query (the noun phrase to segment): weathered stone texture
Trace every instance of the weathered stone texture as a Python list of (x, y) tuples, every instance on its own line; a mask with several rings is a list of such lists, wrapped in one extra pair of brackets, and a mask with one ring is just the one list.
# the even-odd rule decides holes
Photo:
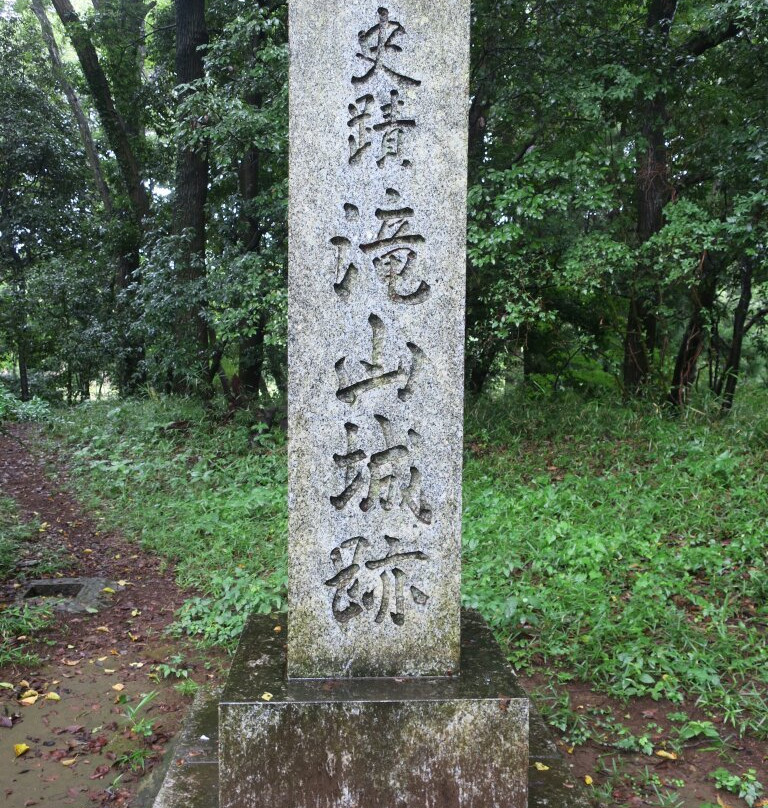
[(243, 636), (219, 707), (221, 808), (422, 808), (526, 808), (528, 751), (528, 703), (482, 619), (470, 614), (464, 622), (461, 677), (438, 677), (323, 680), (286, 680), (282, 636), (264, 625), (263, 617), (252, 621)]
[(289, 675), (293, 677), (411, 675), (440, 675), (457, 670), (459, 651), (460, 544), (469, 20), (469, 0), (399, 0), (383, 6), (363, 0), (335, 3), (291, 0), (289, 286), (289, 534), (290, 576)]

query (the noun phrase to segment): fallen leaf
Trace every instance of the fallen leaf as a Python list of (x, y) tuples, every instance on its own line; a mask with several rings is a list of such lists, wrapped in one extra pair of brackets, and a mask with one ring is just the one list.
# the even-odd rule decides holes
[(118, 581), (117, 584), (122, 587), (125, 587), (129, 585), (129, 583), (127, 580), (123, 579), (122, 579)]
[(93, 553), (93, 550), (89, 548), (85, 548), (83, 551), (84, 554), (89, 554)]
[(109, 658), (107, 656), (103, 656), (96, 659), (98, 660), (96, 661), (103, 662)]
[(114, 674), (116, 670), (117, 669), (109, 669), (105, 668), (104, 671), (105, 674)]
[(61, 700), (61, 696), (58, 694), (54, 692), (50, 692), (45, 695), (45, 699), (51, 701), (57, 702)]
[(11, 683), (5, 682), (0, 682), (0, 689), (13, 689), (13, 685)]
[(39, 695), (37, 691), (33, 689), (27, 689), (26, 691), (22, 692), (20, 698), (23, 698), (22, 699), (31, 697)]
[(77, 761), (77, 757), (73, 758), (72, 758), (61, 760), (61, 764), (64, 766), (70, 766), (74, 765)]
[(584, 777), (584, 781), (587, 786), (591, 786), (594, 782), (592, 777), (589, 775), (585, 775)]
[(550, 770), (550, 767), (542, 763), (537, 761), (538, 762), (534, 762), (534, 765), (537, 770), (541, 772), (548, 771)]
[(717, 803), (720, 807), (721, 808), (732, 808), (732, 806), (724, 801), (718, 794), (717, 799)]
[(136, 668), (141, 668), (146, 664), (143, 662), (131, 662), (133, 663), (129, 663), (129, 667)]
[(113, 685), (111, 689), (112, 689), (119, 692), (125, 689), (125, 685), (121, 683), (116, 683), (118, 684)]
[(659, 757), (670, 760), (677, 760), (678, 756), (676, 753), (667, 751), (662, 749), (658, 749), (655, 753)]
[(37, 695), (25, 698), (19, 699), (19, 703), (26, 706), (31, 706), (35, 704), (38, 699)]
[(101, 632), (109, 633), (110, 629), (106, 626), (100, 626), (96, 628), (96, 631)]
[(62, 660), (62, 664), (68, 666), (72, 667), (77, 665), (80, 664), (78, 661)]
[(115, 594), (115, 590), (113, 588), (109, 587), (103, 587), (102, 592), (110, 594)]
[(264, 692), (261, 696), (261, 699), (265, 701), (271, 701), (274, 695), (268, 692)]
[(15, 757), (19, 757), (25, 754), (31, 748), (27, 744), (21, 743), (14, 745), (14, 749)]
[(132, 617), (136, 617), (140, 615), (141, 614), (141, 610), (134, 608), (130, 613)]
[(282, 631), (282, 627), (278, 625), (279, 626), (275, 626), (273, 630), (275, 634), (276, 633), (280, 633)]

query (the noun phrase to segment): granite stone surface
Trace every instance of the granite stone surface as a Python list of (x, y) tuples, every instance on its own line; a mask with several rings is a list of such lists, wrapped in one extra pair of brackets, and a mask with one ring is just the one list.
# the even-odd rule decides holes
[(289, 388), (289, 599), (288, 672), (290, 677), (441, 675), (457, 671), (459, 662), (459, 617), (469, 21), (469, 0), (397, 0), (384, 5), (366, 0), (324, 3), (290, 0)]
[(220, 808), (436, 808), (523, 808), (527, 805), (528, 735), (528, 703), (485, 623), (476, 613), (465, 614), (462, 633), (462, 674), (452, 677), (404, 677), (310, 680), (288, 680), (285, 675), (285, 647), (281, 622), (268, 627), (264, 618), (253, 619), (245, 630), (219, 705)]

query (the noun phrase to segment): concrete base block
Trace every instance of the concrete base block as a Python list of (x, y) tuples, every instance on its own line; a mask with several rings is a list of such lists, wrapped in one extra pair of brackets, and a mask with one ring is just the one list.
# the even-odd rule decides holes
[(273, 621), (266, 632), (263, 618), (250, 621), (243, 636), (219, 705), (219, 754), (220, 808), (479, 808), (527, 808), (528, 702), (485, 623), (476, 613), (467, 613), (462, 622), (461, 675), (452, 677), (321, 680), (286, 680), (285, 673), (284, 624)]
[[(174, 748), (168, 757), (166, 770), (156, 779), (147, 781), (142, 791), (134, 800), (137, 808), (219, 808), (218, 713), (220, 694), (201, 693), (192, 708)], [(572, 777), (540, 715), (532, 708), (529, 717), (528, 808), (587, 808), (589, 801), (584, 789)], [(280, 656), (284, 647), (284, 626), (269, 618), (261, 617), (249, 628), (253, 651), (261, 647), (260, 656), (246, 656), (246, 669), (280, 671)], [(269, 804), (259, 796), (250, 808)], [(278, 790), (281, 785), (275, 772), (272, 788)], [(425, 803), (415, 803), (408, 808), (420, 808)], [(382, 764), (393, 756), (389, 751)], [(264, 780), (270, 780), (270, 774), (265, 771)]]

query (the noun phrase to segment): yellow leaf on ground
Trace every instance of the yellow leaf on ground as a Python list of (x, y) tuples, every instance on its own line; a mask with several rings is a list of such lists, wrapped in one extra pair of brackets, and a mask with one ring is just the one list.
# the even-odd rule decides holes
[(117, 669), (109, 669), (105, 668), (104, 671), (105, 674), (114, 674), (116, 670)]
[(594, 782), (592, 777), (589, 775), (585, 775), (584, 777), (584, 781), (587, 786), (591, 786)]
[(45, 695), (45, 699), (50, 701), (54, 701), (57, 702), (61, 700), (61, 696), (55, 692), (50, 692)]
[(540, 762), (536, 761), (534, 765), (537, 770), (541, 772), (548, 771), (550, 770), (550, 767)]
[(26, 698), (39, 695), (37, 691), (33, 689), (27, 689), (26, 691), (22, 692), (21, 697), (22, 698)]
[(678, 756), (676, 753), (667, 751), (662, 749), (658, 749), (655, 753), (659, 757), (670, 760), (677, 760)]
[(0, 682), (0, 689), (13, 689), (13, 685), (11, 683), (5, 682)]
[(262, 700), (269, 701), (271, 701), (274, 695), (268, 692), (266, 692), (261, 695)]
[(20, 699), (19, 703), (26, 706), (31, 706), (35, 704), (38, 699), (37, 695), (29, 697)]
[(103, 656), (96, 659), (98, 660), (96, 661), (103, 662), (109, 658), (107, 656)]
[(62, 664), (66, 665), (67, 666), (76, 666), (81, 663), (77, 662), (79, 661), (62, 660)]
[(109, 633), (110, 629), (106, 626), (100, 626), (96, 628), (96, 631), (101, 632)]
[(125, 685), (121, 683), (118, 683), (114, 685), (113, 684), (112, 689), (119, 692), (125, 689)]
[(275, 626), (273, 630), (275, 634), (276, 633), (280, 633), (282, 631), (282, 627), (278, 625), (279, 626)]
[(132, 617), (136, 617), (140, 615), (141, 614), (141, 610), (134, 608), (130, 613)]
[(125, 587), (130, 584), (129, 583), (127, 580), (123, 579), (122, 579), (118, 581), (117, 584), (122, 587)]
[(89, 548), (85, 548), (82, 553), (89, 554), (93, 553), (93, 550)]
[(30, 747), (27, 744), (21, 743), (14, 745), (14, 752), (16, 757), (19, 757), (29, 751)]
[(68, 759), (65, 759), (61, 760), (61, 764), (65, 766), (71, 766), (77, 762), (77, 758), (72, 758)]
[(129, 663), (129, 667), (134, 668), (140, 668), (144, 667), (145, 663), (143, 662), (131, 662), (133, 663)]
[(721, 808), (732, 808), (732, 806), (724, 801), (718, 794), (717, 799), (717, 803), (720, 807)]
[(111, 594), (115, 594), (115, 590), (113, 588), (109, 587), (105, 587), (101, 590), (105, 593)]

